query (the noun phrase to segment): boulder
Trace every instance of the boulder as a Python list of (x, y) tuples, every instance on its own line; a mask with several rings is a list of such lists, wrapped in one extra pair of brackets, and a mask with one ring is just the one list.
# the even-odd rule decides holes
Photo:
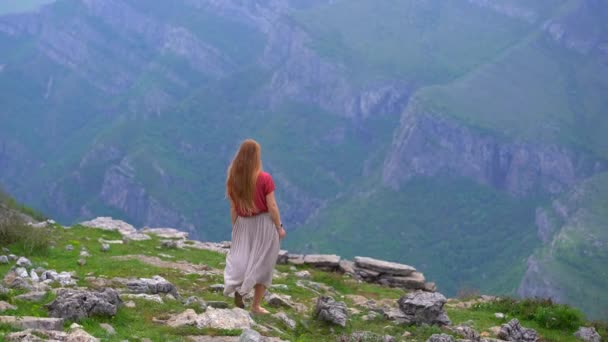
[(311, 254), (304, 256), (304, 263), (315, 267), (326, 268), (338, 268), (339, 266), (340, 256), (334, 255)]
[(362, 257), (358, 256), (354, 258), (354, 262), (357, 267), (375, 271), (388, 274), (406, 276), (416, 271), (416, 269), (408, 265), (375, 259), (367, 257)]
[(117, 291), (107, 287), (103, 292), (96, 292), (84, 290), (73, 290), (63, 289), (59, 291), (56, 299), (46, 306), (51, 317), (58, 317), (78, 321), (85, 318), (94, 316), (111, 317), (116, 315), (117, 309), (122, 303)]
[(425, 341), (428, 342), (455, 342), (455, 341), (454, 337), (446, 334), (433, 334), (430, 338)]
[(64, 320), (61, 318), (47, 318), (24, 316), (0, 316), (0, 324), (5, 324), (21, 329), (53, 330), (62, 331), (63, 327)]
[(295, 330), (296, 326), (296, 322), (290, 318), (283, 312), (279, 312), (275, 314), (274, 313), (273, 317), (279, 320), (285, 324), (290, 330)]
[(411, 324), (421, 324), (438, 325), (442, 326), (451, 324), (447, 315), (443, 309), (443, 307), (447, 300), (442, 294), (435, 292), (425, 292), (419, 290), (402, 297), (398, 300), (399, 307), (405, 315), (407, 321)]
[(575, 336), (583, 341), (588, 342), (601, 342), (601, 337), (594, 327), (581, 327), (574, 333), (574, 337)]
[(33, 282), (39, 282), (40, 280), (40, 279), (38, 275), (35, 270), (32, 269), (30, 272), (30, 277)]
[(161, 243), (160, 247), (162, 248), (169, 249), (177, 249), (179, 246), (177, 241), (168, 239), (166, 240), (162, 240)]
[(156, 302), (156, 303), (163, 304), (164, 302), (162, 298), (158, 295), (152, 295), (143, 293), (139, 293), (137, 294), (123, 294), (122, 293), (121, 298), (128, 299), (139, 299)]
[(328, 296), (323, 296), (318, 298), (315, 309), (314, 317), (320, 320), (345, 327), (348, 317), (348, 310), (346, 304), (343, 302), (337, 302), (332, 298)]
[(245, 329), (240, 336), (238, 341), (241, 342), (262, 342), (265, 340), (260, 333), (254, 330), (250, 329)]
[(14, 271), (17, 276), (21, 278), (26, 278), (29, 276), (26, 268), (22, 267), (17, 267)]
[(17, 256), (13, 254), (9, 254), (8, 257), (9, 261), (15, 261), (19, 258)]
[(32, 262), (28, 259), (24, 257), (20, 257), (17, 261), (16, 264), (17, 266), (22, 267), (28, 268), (32, 267)]
[(151, 278), (140, 278), (135, 280), (131, 280), (126, 283), (126, 286), (129, 291), (133, 293), (163, 294), (172, 294), (174, 297), (179, 298), (179, 295), (175, 286), (162, 277), (157, 275), (156, 275)]
[(500, 339), (508, 341), (527, 342), (534, 342), (538, 341), (538, 336), (536, 331), (532, 329), (522, 327), (517, 319), (514, 319), (509, 322), (502, 325), (500, 331), (497, 336)]

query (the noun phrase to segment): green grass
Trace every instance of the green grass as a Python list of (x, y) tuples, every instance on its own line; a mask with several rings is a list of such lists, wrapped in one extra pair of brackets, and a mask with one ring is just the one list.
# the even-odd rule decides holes
[(413, 265), (423, 272), (429, 281), (435, 281), (443, 293), (453, 296), (462, 288), (474, 288), (486, 293), (513, 294), (525, 270), (526, 259), (539, 244), (534, 223), (534, 202), (526, 202), (462, 179), (439, 178), (435, 179), (417, 179), (407, 184), (398, 192), (381, 188), (369, 194), (354, 196), (346, 200), (339, 199), (301, 230), (293, 232), (285, 242), (286, 248), (296, 251), (334, 253), (349, 258), (359, 255), (376, 257)]
[[(173, 256), (170, 261), (184, 260), (190, 263), (202, 263), (221, 269), (225, 256), (214, 252), (188, 249), (155, 249), (159, 244), (159, 238), (146, 241), (133, 242), (126, 245), (112, 245), (108, 253), (99, 252), (97, 238), (120, 239), (119, 233), (77, 226), (67, 230), (58, 226), (53, 228), (52, 237), (55, 247), (48, 250), (44, 257), (37, 255), (28, 255), (35, 265), (44, 265), (48, 269), (54, 268), (59, 271), (75, 270), (80, 279), (78, 285), (87, 286), (85, 276), (92, 273), (96, 276), (117, 277), (149, 277), (159, 274), (175, 284), (183, 297), (195, 295), (207, 300), (224, 300), (232, 307), (231, 299), (207, 290), (208, 285), (222, 282), (221, 276), (202, 279), (198, 276), (182, 274), (176, 270), (160, 268), (131, 261), (115, 260), (112, 256), (139, 254), (154, 255), (160, 252)], [(283, 333), (272, 331), (269, 335), (293, 341), (332, 341), (341, 334), (349, 334), (355, 331), (369, 331), (382, 335), (400, 336), (406, 331), (412, 333), (411, 338), (416, 341), (425, 341), (431, 334), (445, 332), (436, 327), (422, 327), (393, 325), (379, 318), (368, 321), (361, 319), (366, 311), (360, 308), (361, 312), (352, 315), (346, 328), (330, 326), (311, 318), (317, 294), (296, 285), (298, 279), (287, 265), (277, 265), (277, 270), (283, 275), (274, 279), (273, 284), (287, 284), (288, 290), (276, 290), (275, 292), (291, 295), (293, 301), (306, 305), (309, 311), (300, 313), (292, 309), (281, 309), (269, 308), (272, 313), (283, 311), (298, 323), (296, 330), (290, 331), (281, 321), (269, 316), (253, 316), (257, 324), (278, 327)], [(233, 330), (198, 329), (193, 327), (173, 329), (154, 322), (154, 319), (165, 319), (171, 315), (182, 312), (186, 309), (181, 302), (165, 299), (163, 304), (136, 299), (136, 308), (121, 307), (116, 316), (109, 318), (88, 318), (80, 322), (86, 331), (99, 338), (118, 341), (128, 338), (148, 338), (154, 341), (182, 341), (187, 335), (205, 335), (238, 336), (242, 331)], [(507, 307), (501, 304), (480, 306), (469, 309), (449, 309), (448, 313), (455, 323), (474, 320), (476, 329), (482, 330), (501, 323), (492, 314), (497, 310), (502, 310), (510, 317), (521, 317), (523, 326), (536, 328), (542, 336), (551, 341), (575, 341), (567, 335), (560, 337), (564, 332), (570, 333), (571, 327), (542, 325), (537, 310), (515, 310), (524, 305), (509, 301)], [(355, 306), (345, 295), (356, 294), (375, 300), (385, 299), (396, 300), (406, 293), (402, 290), (358, 282), (348, 276), (321, 271), (307, 266), (298, 266), (296, 270), (308, 270), (312, 275), (312, 281), (331, 287), (331, 291), (320, 290), (324, 294), (332, 295), (336, 300), (346, 301), (350, 308)], [(55, 299), (51, 292), (39, 303), (17, 301), (15, 297), (24, 292), (11, 290), (3, 299), (16, 306), (16, 310), (7, 311), (3, 314), (22, 316), (48, 316), (44, 305)], [(84, 246), (93, 254), (82, 267), (76, 265), (79, 249)], [(118, 333), (112, 336), (100, 327), (100, 323), (109, 323)], [(15, 331), (9, 325), (0, 325), (0, 334)], [(10, 265), (0, 265), (0, 277), (9, 271)], [(69, 252), (64, 249), (67, 244), (74, 245), (74, 250)], [(552, 309), (553, 313), (558, 312), (553, 305), (541, 305)], [(10, 251), (17, 252), (17, 246), (9, 245)], [(574, 312), (564, 306), (564, 311)], [(66, 322), (66, 330), (72, 322)], [(529, 312), (535, 313), (530, 319)]]

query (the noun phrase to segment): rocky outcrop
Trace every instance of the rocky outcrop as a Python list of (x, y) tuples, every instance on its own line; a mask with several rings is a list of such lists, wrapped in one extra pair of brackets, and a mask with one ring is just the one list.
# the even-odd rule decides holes
[(171, 327), (194, 326), (200, 328), (227, 329), (245, 329), (250, 328), (254, 322), (247, 311), (239, 308), (229, 309), (217, 309), (213, 307), (208, 307), (204, 313), (199, 315), (193, 309), (188, 309), (180, 314), (172, 316), (169, 320), (164, 323)]
[(0, 324), (4, 324), (12, 326), (17, 328), (24, 329), (49, 330), (62, 331), (63, 329), (64, 319), (60, 318), (44, 318), (40, 317), (20, 316), (0, 316)]
[(151, 278), (140, 278), (135, 280), (131, 280), (126, 283), (126, 286), (129, 291), (133, 293), (150, 294), (170, 294), (177, 298), (179, 297), (176, 287), (161, 276), (156, 275)]
[(403, 115), (390, 152), (384, 163), (383, 180), (385, 184), (395, 189), (415, 176), (433, 177), (439, 175), (448, 175), (468, 178), (518, 196), (523, 196), (539, 191), (550, 194), (558, 194), (569, 189), (578, 182), (606, 168), (602, 162), (588, 155), (573, 152), (565, 148), (554, 145), (537, 144), (513, 141), (503, 141), (495, 136), (474, 130), (452, 119), (426, 113), (419, 113), (415, 105), (410, 105)]

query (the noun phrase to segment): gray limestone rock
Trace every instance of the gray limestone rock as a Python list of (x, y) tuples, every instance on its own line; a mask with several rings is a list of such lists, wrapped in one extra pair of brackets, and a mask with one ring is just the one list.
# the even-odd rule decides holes
[(163, 294), (172, 294), (174, 297), (179, 298), (179, 295), (175, 286), (162, 277), (157, 275), (156, 275), (151, 278), (142, 278), (128, 281), (126, 286), (129, 291), (133, 293)]
[(9, 260), (7, 256), (5, 255), (0, 255), (0, 264), (8, 264), (9, 262)]
[(107, 287), (103, 292), (97, 292), (82, 290), (72, 290), (64, 289), (59, 292), (56, 299), (46, 306), (51, 317), (58, 317), (78, 321), (84, 318), (95, 316), (101, 316), (110, 317), (115, 315), (118, 308), (122, 303), (117, 291)]
[(535, 330), (527, 328), (522, 327), (517, 319), (514, 319), (509, 322), (502, 325), (497, 337), (503, 340), (509, 341), (526, 342), (534, 342), (538, 341), (538, 336)]
[(348, 317), (348, 310), (346, 304), (343, 302), (337, 302), (332, 298), (328, 296), (323, 296), (318, 298), (315, 309), (314, 316), (316, 318), (330, 323), (339, 325), (345, 328)]
[(443, 307), (447, 300), (442, 294), (435, 292), (426, 292), (418, 290), (400, 298), (398, 302), (400, 310), (404, 313), (407, 320), (412, 324), (447, 325), (451, 324), (447, 315), (443, 309)]
[(586, 342), (601, 342), (601, 337), (594, 327), (580, 327), (574, 334), (574, 336)]
[(455, 341), (454, 337), (446, 334), (433, 334), (430, 338), (425, 341), (428, 342), (455, 342)]
[(295, 330), (296, 326), (296, 322), (288, 316), (283, 312), (279, 312), (277, 313), (272, 316), (283, 322), (289, 329), (294, 330)]

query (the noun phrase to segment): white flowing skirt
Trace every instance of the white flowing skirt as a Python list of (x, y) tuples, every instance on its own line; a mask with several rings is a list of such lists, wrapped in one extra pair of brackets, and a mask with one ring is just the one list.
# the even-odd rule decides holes
[(238, 217), (233, 227), (231, 247), (227, 256), (224, 274), (224, 294), (228, 296), (237, 291), (242, 295), (249, 293), (257, 283), (269, 288), (272, 283), (273, 272), (280, 248), (278, 232), (268, 212), (251, 217)]

